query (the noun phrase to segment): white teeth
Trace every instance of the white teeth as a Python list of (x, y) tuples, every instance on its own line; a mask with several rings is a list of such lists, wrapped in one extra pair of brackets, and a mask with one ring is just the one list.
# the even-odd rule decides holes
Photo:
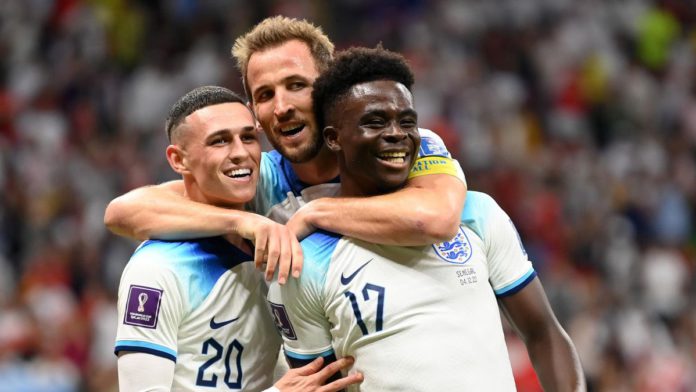
[(403, 158), (407, 155), (406, 154), (405, 152), (387, 152), (380, 154), (380, 157), (389, 158)]
[(404, 152), (384, 152), (380, 154), (379, 155), (379, 159), (392, 163), (402, 163), (406, 162), (406, 153)]
[(405, 158), (407, 154), (404, 152), (384, 152), (379, 155), (379, 158), (387, 162), (400, 164), (405, 162)]
[(245, 168), (241, 169), (236, 169), (231, 171), (227, 173), (227, 176), (232, 177), (239, 177), (249, 175), (251, 174), (251, 169)]
[(302, 124), (296, 124), (292, 125), (288, 125), (280, 127), (280, 131), (283, 133), (300, 130), (299, 129), (304, 125)]

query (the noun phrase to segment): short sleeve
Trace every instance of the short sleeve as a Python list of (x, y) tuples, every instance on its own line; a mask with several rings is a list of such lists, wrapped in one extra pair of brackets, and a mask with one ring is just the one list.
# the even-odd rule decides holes
[(421, 137), (421, 144), (418, 151), (418, 156), (409, 174), (409, 179), (426, 175), (435, 174), (446, 174), (454, 176), (458, 178), (466, 185), (466, 180), (462, 169), (458, 161), (452, 158), (444, 143), (440, 137), (432, 131), (427, 129), (419, 128), (419, 132)]
[(283, 287), (274, 280), (269, 289), (268, 299), (277, 326), (283, 338), (286, 355), (295, 359), (305, 360), (332, 354), (332, 338), (330, 332), (331, 327), (324, 308), (324, 284), (332, 253), (338, 239), (334, 236), (315, 233), (303, 241), (304, 263), (302, 274), (299, 279), (290, 279)]
[(486, 196), (490, 200), (489, 207), (486, 213), (485, 237), (489, 267), (489, 279), (496, 296), (504, 296), (514, 294), (528, 284), (536, 275), (532, 265), (528, 258), (520, 238), (513, 223), (509, 217), (492, 198)]
[(295, 359), (307, 360), (333, 353), (331, 344), (330, 327), (318, 300), (312, 293), (302, 286), (301, 279), (291, 279), (282, 287), (276, 282), (272, 283), (269, 292), (268, 300), (276, 323), (284, 340), (284, 347), (286, 355)]
[(124, 270), (119, 287), (118, 298), (118, 323), (115, 347), (115, 353), (126, 351), (147, 353), (169, 359), (176, 362), (177, 352), (177, 335), (179, 326), (184, 315), (185, 309), (180, 288), (175, 274), (162, 263), (155, 260), (147, 260), (147, 255), (140, 255), (136, 253)]

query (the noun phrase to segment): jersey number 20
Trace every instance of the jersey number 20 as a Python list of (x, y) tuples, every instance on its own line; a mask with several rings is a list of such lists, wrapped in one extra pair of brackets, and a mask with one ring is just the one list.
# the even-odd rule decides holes
[[(241, 389), (242, 381), (241, 354), (242, 356), (243, 346), (235, 339), (228, 345), (224, 359), (225, 369), (225, 374), (223, 380), (229, 389)], [(210, 338), (203, 343), (202, 350), (202, 354), (207, 354), (210, 348), (215, 349), (215, 355), (200, 366), (197, 376), (196, 385), (207, 387), (216, 387), (218, 378), (217, 374), (212, 374), (212, 377), (206, 378), (206, 370), (213, 364), (222, 359), (224, 352), (223, 346), (213, 338)], [(232, 372), (231, 363), (232, 355), (236, 351), (235, 359), (237, 378), (233, 381), (231, 380)]]
[[(381, 331), (383, 326), (384, 299), (385, 293), (385, 288), (381, 286), (375, 285), (370, 283), (366, 283), (362, 290), (362, 296), (364, 301), (370, 300), (370, 291), (377, 293), (377, 305), (375, 327), (375, 332)], [(363, 335), (367, 335), (369, 333), (363, 320), (356, 295), (350, 291), (347, 291), (343, 294), (350, 300), (353, 311)]]

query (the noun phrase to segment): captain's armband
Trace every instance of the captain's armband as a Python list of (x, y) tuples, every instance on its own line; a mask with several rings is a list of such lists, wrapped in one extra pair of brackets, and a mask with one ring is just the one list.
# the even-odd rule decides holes
[(426, 175), (435, 174), (447, 174), (463, 179), (463, 174), (457, 161), (447, 157), (437, 156), (426, 156), (418, 158), (411, 169), (409, 175), (409, 179)]

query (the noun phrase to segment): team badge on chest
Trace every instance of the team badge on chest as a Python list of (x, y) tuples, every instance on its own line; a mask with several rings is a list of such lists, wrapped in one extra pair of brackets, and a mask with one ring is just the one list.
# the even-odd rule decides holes
[(471, 258), (472, 252), (471, 244), (467, 236), (462, 227), (460, 227), (455, 237), (449, 241), (432, 245), (433, 248), (438, 256), (447, 262), (455, 264), (464, 264)]

